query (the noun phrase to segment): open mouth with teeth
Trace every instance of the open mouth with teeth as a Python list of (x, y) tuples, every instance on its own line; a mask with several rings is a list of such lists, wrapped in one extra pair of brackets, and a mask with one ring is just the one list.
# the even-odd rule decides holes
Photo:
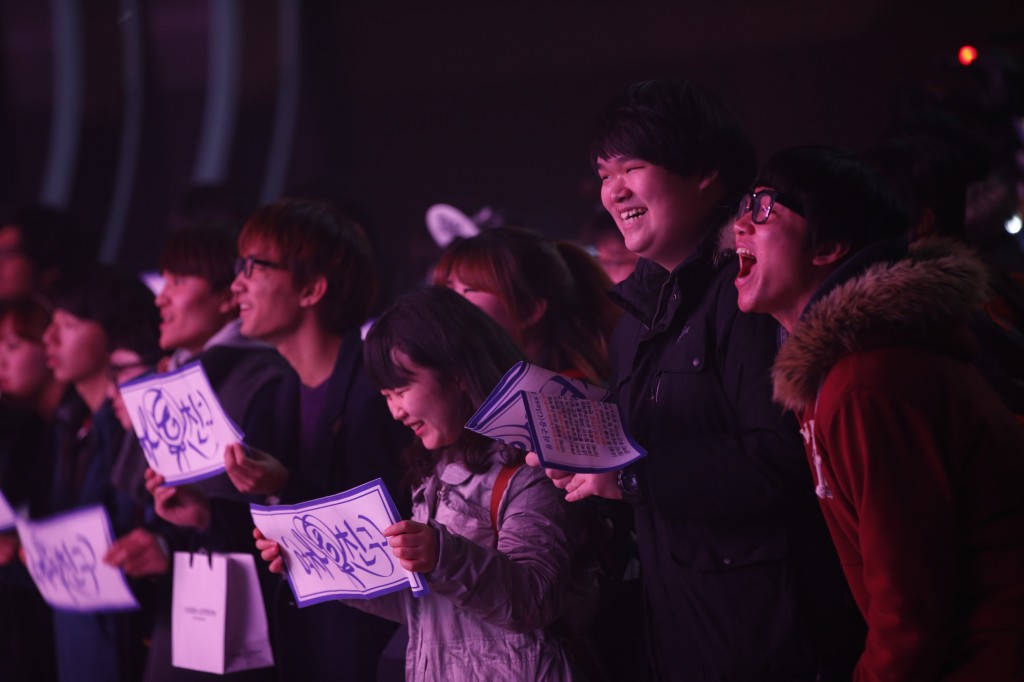
[(739, 273), (736, 280), (742, 280), (750, 275), (756, 263), (756, 259), (751, 251), (746, 248), (740, 247), (735, 250), (739, 259)]
[(634, 223), (647, 212), (647, 208), (634, 208), (620, 212), (620, 216), (625, 225), (630, 225)]

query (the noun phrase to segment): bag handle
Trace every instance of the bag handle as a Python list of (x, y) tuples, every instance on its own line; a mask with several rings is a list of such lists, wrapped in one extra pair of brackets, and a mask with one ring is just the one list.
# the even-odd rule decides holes
[(495, 537), (495, 546), (497, 545), (498, 535), (498, 511), (502, 497), (507, 489), (510, 480), (517, 470), (524, 465), (522, 463), (515, 465), (503, 466), (496, 479), (492, 492), (490, 507), (490, 518)]

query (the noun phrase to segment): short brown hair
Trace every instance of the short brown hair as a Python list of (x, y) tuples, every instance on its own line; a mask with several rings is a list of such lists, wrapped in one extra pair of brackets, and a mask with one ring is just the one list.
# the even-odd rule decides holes
[(275, 246), (283, 263), (292, 274), (294, 285), (304, 288), (314, 277), (323, 276), (327, 282), (327, 291), (317, 307), (318, 318), (325, 329), (331, 333), (342, 334), (361, 325), (369, 315), (377, 294), (377, 279), (370, 245), (363, 229), (339, 211), (327, 204), (310, 200), (286, 198), (272, 204), (259, 208), (247, 220), (238, 241), (240, 250), (253, 242), (261, 241)]

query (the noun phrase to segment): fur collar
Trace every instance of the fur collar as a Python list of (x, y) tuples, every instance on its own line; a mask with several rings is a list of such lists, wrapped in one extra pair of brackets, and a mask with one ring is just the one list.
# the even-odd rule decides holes
[(953, 326), (965, 320), (988, 297), (988, 275), (984, 264), (966, 247), (948, 240), (930, 239), (914, 244), (906, 258), (893, 262), (878, 262), (840, 284), (810, 305), (779, 352), (773, 369), (774, 393), (777, 402), (799, 413), (815, 401), (820, 385), (829, 371), (841, 357), (864, 347), (872, 334), (882, 329), (920, 333), (921, 328), (933, 329)]

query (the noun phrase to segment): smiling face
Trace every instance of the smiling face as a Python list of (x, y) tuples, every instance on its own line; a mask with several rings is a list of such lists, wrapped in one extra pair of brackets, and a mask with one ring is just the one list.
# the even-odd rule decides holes
[(682, 263), (694, 250), (708, 229), (707, 221), (724, 192), (717, 180), (717, 174), (680, 176), (659, 165), (633, 158), (622, 156), (597, 160), (598, 171), (602, 180), (601, 199), (604, 206), (614, 219), (629, 250), (670, 270)]
[(447, 284), (448, 288), (459, 294), (475, 305), (492, 318), (515, 339), (521, 339), (521, 322), (501, 297), (494, 293), (481, 290), (465, 283), (454, 271), (449, 278)]
[[(251, 276), (247, 277), (244, 272), (238, 274), (231, 286), (239, 312), (242, 334), (247, 337), (262, 340), (275, 346), (291, 336), (301, 324), (302, 312), (301, 293), (294, 283), (291, 272), (278, 267), (270, 267), (254, 263)], [(260, 241), (240, 245), (240, 257), (252, 256), (259, 260), (275, 263), (280, 263), (280, 253), (275, 245)]]
[(408, 371), (411, 376), (406, 385), (380, 391), (386, 400), (393, 418), (411, 429), (427, 450), (436, 450), (455, 443), (461, 434), (467, 415), (463, 414), (464, 393), (450, 382), (445, 382), (433, 371), (416, 364), (402, 351), (392, 350), (395, 362)]
[(10, 317), (1, 317), (0, 322), (0, 393), (9, 394), (21, 400), (31, 400), (45, 389), (53, 379), (47, 365), (45, 350), (42, 344), (19, 336)]
[(194, 354), (201, 351), (205, 343), (231, 319), (233, 312), (231, 291), (213, 292), (207, 279), (192, 275), (180, 275), (163, 271), (164, 287), (155, 300), (161, 316), (159, 347), (168, 351), (183, 348)]
[(59, 381), (73, 383), (85, 383), (104, 377), (109, 359), (106, 335), (101, 325), (93, 321), (80, 318), (58, 307), (53, 314), (52, 321), (44, 333), (43, 340), (48, 364), (52, 370), (54, 377)]
[[(755, 224), (749, 211), (737, 219), (733, 227), (736, 241), (736, 251), (740, 261), (740, 270), (735, 282), (738, 293), (738, 307), (745, 312), (771, 313), (788, 331), (792, 329), (812, 296), (824, 280), (834, 269), (835, 258), (824, 250), (816, 251), (808, 247), (808, 227), (805, 219), (776, 200), (765, 223)], [(770, 188), (758, 187), (756, 191)]]

